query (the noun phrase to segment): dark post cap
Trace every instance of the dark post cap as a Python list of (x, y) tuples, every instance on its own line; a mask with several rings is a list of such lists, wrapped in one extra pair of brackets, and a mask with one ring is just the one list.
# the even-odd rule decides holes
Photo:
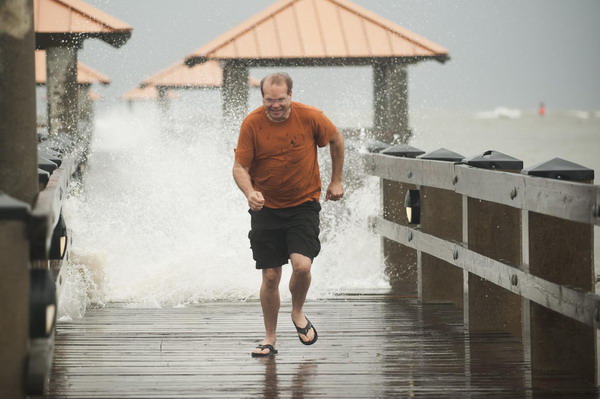
[(387, 148), (391, 146), (390, 145), (381, 141), (375, 140), (368, 140), (370, 141), (366, 142), (365, 146), (368, 152), (373, 153), (378, 153)]
[(62, 164), (62, 160), (60, 156), (52, 151), (38, 150), (38, 156), (51, 161), (55, 163), (59, 168)]
[(0, 191), (0, 220), (27, 220), (29, 217), (31, 207), (25, 202), (16, 199), (10, 196), (5, 193)]
[(548, 161), (537, 164), (526, 169), (522, 170), (522, 174), (550, 178), (577, 181), (590, 181), (594, 179), (594, 170), (582, 166), (560, 158), (555, 158)]
[(475, 167), (487, 169), (508, 170), (521, 170), (523, 167), (523, 161), (517, 159), (493, 150), (488, 150), (482, 154), (472, 157), (463, 159), (462, 162), (468, 165)]
[(425, 151), (416, 148), (406, 144), (398, 144), (381, 151), (382, 154), (400, 157), (415, 158), (420, 155), (425, 154)]
[(37, 169), (38, 179), (38, 183), (41, 183), (45, 185), (49, 182), (50, 174), (49, 172), (39, 168)]
[(453, 162), (460, 163), (464, 158), (464, 156), (446, 149), (445, 148), (441, 148), (435, 151), (422, 155), (418, 156), (419, 159), (434, 160)]
[(39, 168), (48, 172), (51, 173), (56, 169), (58, 168), (57, 164), (50, 160), (40, 155), (38, 155), (38, 159), (37, 160), (38, 164), (38, 168)]

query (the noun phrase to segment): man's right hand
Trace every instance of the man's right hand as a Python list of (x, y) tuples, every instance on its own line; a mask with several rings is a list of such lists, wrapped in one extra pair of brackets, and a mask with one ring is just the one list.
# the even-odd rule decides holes
[(250, 209), (254, 211), (259, 211), (263, 208), (264, 202), (264, 198), (261, 192), (255, 191), (253, 191), (248, 194), (247, 198)]

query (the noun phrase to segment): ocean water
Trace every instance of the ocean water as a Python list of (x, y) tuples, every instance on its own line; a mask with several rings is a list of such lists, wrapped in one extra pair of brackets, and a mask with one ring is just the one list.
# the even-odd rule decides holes
[[(247, 237), (249, 226), (246, 201), (230, 176), (236, 133), (229, 133), (221, 124), (218, 91), (200, 94), (180, 94), (171, 107), (168, 131), (162, 131), (156, 105), (151, 102), (107, 104), (98, 110), (90, 160), (83, 183), (74, 184), (64, 209), (72, 237), (72, 245), (60, 299), (59, 317), (65, 319), (81, 317), (88, 306), (99, 306), (110, 301), (124, 302), (128, 306), (178, 306), (205, 301), (224, 300), (257, 300), (261, 273), (255, 270)], [(557, 156), (600, 171), (600, 114), (569, 111), (550, 112), (542, 119), (532, 110), (510, 110), (500, 108), (493, 110), (463, 111), (415, 111), (410, 115), (414, 136), (410, 144), (429, 152), (444, 147), (468, 157), (492, 149), (522, 159), (527, 167)], [(340, 293), (381, 291), (389, 287), (384, 275), (379, 238), (367, 231), (367, 216), (379, 213), (379, 179), (363, 174), (359, 151), (349, 150), (345, 172), (347, 193), (343, 201), (323, 203), (321, 240), (324, 248), (315, 261), (309, 299), (326, 298)], [(373, 114), (368, 106), (356, 108), (349, 102), (330, 109), (322, 106), (339, 127), (369, 127)], [(329, 177), (328, 149), (319, 152), (325, 185)], [(284, 268), (281, 290), (283, 301), (290, 300), (286, 283), (291, 267)], [(252, 92), (250, 104), (258, 104), (258, 92)], [(359, 149), (363, 143), (350, 141), (351, 147)]]

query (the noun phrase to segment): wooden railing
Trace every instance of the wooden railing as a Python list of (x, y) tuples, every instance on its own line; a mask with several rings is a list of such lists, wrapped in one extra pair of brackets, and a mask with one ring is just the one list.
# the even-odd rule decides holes
[(67, 196), (72, 177), (76, 170), (76, 160), (71, 157), (64, 157), (59, 154), (39, 153), (39, 156), (49, 157), (58, 167), (50, 172), (47, 182), (40, 174), (40, 190), (31, 213), (29, 228), (31, 262), (30, 313), (30, 340), (26, 379), (26, 391), (31, 394), (39, 394), (43, 392), (52, 365), (57, 306), (57, 301), (62, 283), (62, 264), (67, 258), (70, 237), (62, 214), (63, 203)]
[[(392, 286), (398, 291), (415, 292), (423, 303), (452, 303), (464, 309), (465, 326), (472, 332), (510, 332), (523, 342), (525, 356), (531, 361), (533, 377), (539, 371), (568, 371), (598, 384), (597, 330), (600, 326), (600, 296), (595, 293), (593, 230), (600, 222), (600, 186), (592, 185), (593, 171), (558, 159), (523, 170), (522, 162), (492, 151), (470, 158), (445, 161), (408, 146), (401, 146), (392, 151), (363, 155), (366, 172), (381, 178), (382, 215), (370, 217), (369, 224), (372, 231), (382, 236), (386, 268)], [(411, 224), (405, 212), (406, 206), (415, 205), (412, 213), (420, 211), (419, 224)]]
[(66, 198), (71, 178), (76, 168), (76, 161), (56, 153), (38, 152), (38, 179), (40, 190), (33, 207), (0, 192), (0, 231), (3, 240), (0, 250), (3, 255), (0, 262), (5, 280), (2, 293), (8, 298), (2, 305), (10, 308), (10, 324), (0, 334), (3, 350), (11, 353), (10, 364), (4, 365), (3, 376), (14, 381), (14, 389), (7, 384), (3, 385), (4, 392), (24, 392), (28, 395), (42, 395), (52, 363), (58, 292), (61, 284), (60, 270), (68, 248), (68, 236), (62, 213), (63, 202)]

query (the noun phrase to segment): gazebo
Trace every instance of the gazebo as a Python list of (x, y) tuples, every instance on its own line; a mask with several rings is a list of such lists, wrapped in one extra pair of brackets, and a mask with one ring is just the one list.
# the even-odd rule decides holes
[[(155, 87), (158, 93), (158, 100), (160, 108), (164, 114), (169, 109), (169, 98), (166, 94), (168, 90), (175, 89), (212, 89), (221, 88), (223, 84), (223, 69), (218, 61), (212, 60), (189, 67), (182, 61), (172, 65), (143, 80), (139, 88)], [(258, 87), (260, 81), (251, 77), (247, 77), (246, 86), (254, 87)]]
[[(158, 100), (159, 96), (157, 88), (153, 86), (147, 86), (143, 88), (135, 87), (121, 95), (119, 98), (126, 101), (130, 102), (135, 101), (153, 101)], [(166, 96), (170, 99), (176, 98), (176, 94), (171, 90), (166, 91)]]
[[(110, 78), (95, 70), (81, 62), (77, 62), (76, 82), (77, 86), (79, 114), (80, 118), (88, 123), (91, 123), (93, 112), (92, 102), (100, 96), (90, 91), (92, 84), (96, 84), (107, 85), (111, 82)], [(46, 55), (45, 50), (35, 50), (35, 75), (36, 85), (41, 86), (47, 84)]]
[(248, 105), (247, 79), (250, 67), (296, 66), (373, 66), (374, 115), (373, 128), (380, 139), (390, 141), (393, 134), (400, 134), (404, 143), (410, 136), (408, 121), (407, 67), (420, 61), (433, 60), (443, 63), (449, 59), (448, 51), (441, 46), (347, 0), (280, 0), (195, 51), (186, 58), (187, 65), (191, 66), (211, 60), (220, 60), (223, 66), (223, 92), (224, 116), (237, 124), (246, 112)]
[(131, 35), (132, 27), (125, 23), (95, 8), (80, 0), (34, 0), (34, 26), (36, 42), (36, 48), (46, 50), (47, 87), (48, 109), (48, 130), (51, 135), (65, 132), (73, 135), (77, 134), (78, 95), (77, 88), (77, 53), (86, 38), (97, 38), (115, 47), (119, 47), (125, 43)]
[[(110, 84), (111, 80), (110, 78), (81, 62), (77, 62), (77, 66), (76, 81), (78, 85), (84, 85), (99, 84), (106, 85)], [(37, 85), (44, 85), (47, 83), (46, 54), (44, 50), (35, 50), (35, 79)]]
[[(173, 96), (167, 95), (175, 89), (218, 89), (222, 87), (223, 83), (223, 70), (219, 62), (215, 60), (211, 60), (206, 62), (189, 67), (182, 61), (174, 64), (143, 80), (138, 88), (145, 91), (153, 87), (156, 94), (163, 125), (166, 123), (170, 102)], [(259, 81), (252, 77), (248, 77), (246, 85), (250, 87), (259, 87)], [(127, 93), (129, 97), (134, 96), (140, 92), (131, 91)]]

